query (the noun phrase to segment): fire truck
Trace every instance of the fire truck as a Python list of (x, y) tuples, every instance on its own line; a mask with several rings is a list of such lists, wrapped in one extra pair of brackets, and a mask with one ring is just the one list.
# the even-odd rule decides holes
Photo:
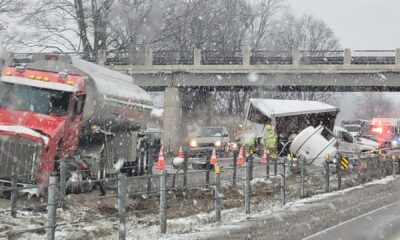
[(400, 135), (400, 119), (388, 118), (373, 118), (370, 127), (370, 134), (379, 142), (382, 147), (390, 147), (394, 145), (399, 145), (400, 141), (398, 143), (398, 139)]
[(146, 164), (146, 158), (138, 156), (138, 150), (144, 144), (143, 138), (138, 137), (138, 132), (145, 128), (145, 124), (149, 119), (153, 104), (151, 96), (144, 90), (135, 85), (132, 78), (128, 76), (83, 60), (73, 56), (57, 54), (33, 54), (32, 62), (24, 66), (4, 66), (0, 80), (0, 184), (6, 185), (10, 183), (10, 175), (16, 176), (18, 184), (23, 186), (27, 184), (38, 185), (43, 185), (47, 183), (51, 172), (59, 170), (61, 161), (66, 161), (69, 177), (86, 178), (81, 172), (89, 172), (92, 178), (102, 178), (115, 173), (117, 165), (128, 166), (132, 174), (142, 174)]

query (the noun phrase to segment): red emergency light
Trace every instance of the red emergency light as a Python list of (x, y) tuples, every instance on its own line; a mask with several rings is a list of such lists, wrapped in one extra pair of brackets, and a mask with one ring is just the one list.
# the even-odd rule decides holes
[(371, 131), (379, 134), (383, 134), (383, 128), (381, 127), (375, 127), (371, 129)]

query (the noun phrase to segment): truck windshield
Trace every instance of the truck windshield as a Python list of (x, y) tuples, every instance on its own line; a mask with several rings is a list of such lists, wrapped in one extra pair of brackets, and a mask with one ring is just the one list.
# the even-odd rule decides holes
[(201, 128), (198, 135), (200, 137), (222, 137), (223, 135), (223, 128)]
[(360, 128), (359, 126), (347, 126), (343, 127), (348, 131), (351, 132), (359, 132)]
[(71, 98), (71, 93), (55, 90), (34, 87), (22, 85), (0, 82), (0, 107), (3, 107), (16, 110), (27, 111), (51, 115), (57, 115), (62, 116), (67, 115)]

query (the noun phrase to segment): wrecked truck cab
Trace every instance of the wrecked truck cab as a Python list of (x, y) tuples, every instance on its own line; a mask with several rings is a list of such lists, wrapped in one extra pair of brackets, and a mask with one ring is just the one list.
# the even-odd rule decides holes
[(296, 156), (303, 157), (308, 164), (313, 164), (319, 166), (323, 166), (325, 161), (328, 159), (332, 159), (336, 156), (338, 144), (338, 140), (328, 131), (326, 131), (324, 127), (320, 125), (321, 126), (316, 127), (310, 126), (305, 129), (296, 136), (291, 144), (290, 148), (290, 152)]
[[(246, 121), (250, 121), (256, 132), (257, 138), (262, 138), (264, 134), (264, 126), (267, 124), (271, 124), (278, 137), (278, 144), (277, 151), (281, 157), (288, 154), (293, 140), (299, 137), (299, 134), (305, 129), (311, 126), (315, 128), (321, 125), (330, 131), (333, 131), (336, 118), (339, 111), (338, 108), (328, 104), (316, 101), (292, 100), (266, 99), (257, 99), (250, 99), (250, 103), (247, 112)], [(324, 130), (322, 134), (326, 134)]]

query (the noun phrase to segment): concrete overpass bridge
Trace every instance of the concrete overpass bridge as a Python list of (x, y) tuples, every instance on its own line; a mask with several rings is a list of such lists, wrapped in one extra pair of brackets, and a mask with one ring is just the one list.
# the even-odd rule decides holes
[(322, 51), (314, 52), (294, 50), (290, 53), (279, 54), (272, 52), (252, 52), (248, 49), (244, 49), (242, 53), (221, 54), (218, 57), (218, 52), (202, 52), (195, 49), (192, 54), (187, 52), (154, 52), (150, 49), (146, 49), (145, 65), (130, 65), (121, 58), (117, 61), (113, 58), (104, 58), (101, 63), (106, 64), (111, 68), (129, 74), (133, 77), (136, 84), (150, 91), (164, 91), (164, 144), (169, 143), (172, 149), (176, 149), (182, 134), (181, 128), (182, 118), (182, 88), (207, 88), (211, 90), (236, 90), (245, 88), (250, 89), (259, 88), (286, 91), (400, 91), (400, 49), (379, 51), (375, 50), (354, 51), (347, 49), (340, 51)]
[[(183, 88), (199, 88), (211, 90), (229, 90), (250, 89), (259, 88), (286, 91), (400, 91), (400, 49), (392, 50), (355, 50), (347, 49), (335, 51), (306, 51), (294, 50), (290, 52), (262, 51), (252, 51), (248, 49), (238, 52), (225, 52), (201, 51), (197, 49), (192, 52), (166, 51), (155, 51), (146, 48), (144, 64), (138, 65), (129, 64), (131, 58), (127, 52), (110, 52), (100, 51), (98, 63), (113, 69), (133, 76), (135, 83), (149, 91), (164, 91), (164, 144), (176, 150), (182, 135), (182, 110)], [(17, 54), (12, 57), (14, 62), (27, 62), (30, 58), (22, 54)]]
[(202, 52), (196, 49), (191, 56), (188, 52), (153, 52), (150, 48), (146, 52), (146, 60), (144, 65), (129, 65), (125, 58), (104, 58), (103, 62), (113, 69), (132, 75), (138, 85), (150, 91), (158, 91), (170, 87), (209, 87), (213, 89), (225, 89), (260, 88), (290, 91), (302, 90), (307, 91), (400, 91), (400, 49), (392, 50), (364, 50), (352, 51), (348, 49), (341, 51), (322, 51), (312, 52), (295, 50), (291, 53), (253, 52), (245, 48), (241, 54), (235, 53), (221, 54), (218, 58), (218, 52)]

